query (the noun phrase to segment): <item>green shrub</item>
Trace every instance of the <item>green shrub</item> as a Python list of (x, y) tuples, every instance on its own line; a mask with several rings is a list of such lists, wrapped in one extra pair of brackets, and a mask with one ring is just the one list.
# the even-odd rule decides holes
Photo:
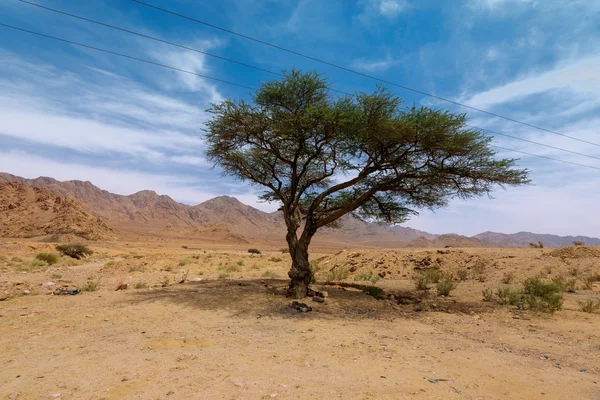
[(376, 283), (381, 278), (377, 275), (373, 273), (375, 272), (371, 271), (367, 271), (369, 272), (362, 272), (356, 275), (354, 278), (355, 281), (369, 281), (373, 283)]
[(248, 253), (252, 254), (256, 254), (260, 255), (261, 253), (262, 252), (258, 249), (254, 248), (250, 248), (249, 250), (248, 248)]
[(146, 282), (140, 282), (142, 281), (138, 282), (137, 282), (133, 285), (134, 289), (146, 289), (148, 286)]
[(45, 261), (43, 261), (38, 259), (34, 259), (30, 262), (30, 266), (33, 267), (47, 267), (48, 265), (49, 264)]
[(490, 288), (487, 288), (482, 291), (483, 299), (483, 301), (487, 302), (491, 302), (494, 301), (495, 297), (494, 291)]
[(84, 258), (94, 253), (93, 251), (86, 246), (82, 244), (64, 244), (62, 245), (57, 245), (56, 250), (63, 255), (68, 256), (72, 258), (78, 259)]
[(524, 300), (528, 304), (529, 308), (533, 310), (552, 313), (562, 308), (563, 297), (561, 292), (561, 288), (554, 282), (546, 283), (538, 278), (530, 278), (525, 281), (523, 285)]
[(430, 282), (428, 276), (424, 274), (419, 274), (415, 279), (415, 281), (416, 289), (424, 291), (429, 289), (429, 284)]
[(600, 310), (600, 299), (596, 299), (596, 301), (592, 300), (593, 299), (589, 299), (585, 301), (578, 301), (579, 306), (580, 304), (581, 311), (588, 313), (594, 313)]
[(326, 282), (337, 282), (342, 281), (348, 278), (349, 274), (349, 270), (347, 267), (343, 266), (344, 267), (335, 267), (329, 271), (326, 277)]
[(434, 283), (436, 284), (440, 282), (444, 276), (443, 272), (437, 269), (430, 269), (424, 272), (427, 277), (430, 283)]
[(509, 287), (504, 287), (496, 289), (495, 296), (494, 300), (498, 303), (502, 305), (517, 305), (523, 301), (523, 294), (516, 290), (514, 290)]
[(309, 264), (309, 266), (311, 273), (311, 283), (313, 283), (313, 284), (317, 282), (316, 275), (321, 269), (321, 267), (319, 263), (315, 261), (311, 261)]
[(46, 262), (48, 265), (52, 265), (56, 264), (59, 260), (59, 255), (55, 253), (40, 253), (36, 254), (36, 259)]
[(449, 278), (442, 278), (437, 284), (436, 288), (438, 296), (448, 296), (450, 293), (455, 287), (455, 285), (453, 281)]

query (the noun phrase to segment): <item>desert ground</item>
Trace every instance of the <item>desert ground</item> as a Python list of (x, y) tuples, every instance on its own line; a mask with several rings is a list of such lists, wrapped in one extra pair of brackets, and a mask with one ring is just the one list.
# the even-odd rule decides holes
[[(88, 242), (94, 254), (80, 261), (64, 256), (53, 266), (34, 260), (39, 252), (55, 252), (53, 244), (21, 239), (0, 239), (0, 399), (296, 399), (600, 399), (600, 314), (583, 312), (580, 302), (600, 297), (600, 248), (583, 246), (558, 249), (393, 249), (389, 250), (323, 249), (311, 254), (317, 277), (316, 288), (328, 292), (324, 303), (308, 298), (303, 300), (313, 311), (300, 312), (290, 307), (291, 299), (285, 297), (289, 256), (276, 248), (260, 248), (262, 254), (248, 254), (248, 245), (224, 246), (169, 242)], [(574, 280), (570, 291), (565, 291), (562, 309), (553, 313), (533, 311), (519, 305), (502, 305), (495, 301), (483, 301), (482, 291), (506, 287), (517, 288), (530, 278)], [(452, 278), (455, 287), (448, 296), (438, 296), (435, 283), (426, 290), (417, 290), (416, 279), (433, 268)], [(78, 295), (55, 295), (57, 287), (84, 289)], [(371, 285), (382, 290), (364, 290)]]

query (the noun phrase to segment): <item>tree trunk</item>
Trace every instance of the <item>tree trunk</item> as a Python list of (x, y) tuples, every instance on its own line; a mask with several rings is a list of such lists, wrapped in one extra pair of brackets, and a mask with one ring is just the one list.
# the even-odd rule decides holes
[(292, 264), (291, 269), (288, 274), (291, 280), (289, 284), (288, 293), (289, 296), (296, 299), (300, 299), (307, 296), (308, 286), (311, 283), (312, 275), (308, 258), (308, 243), (303, 237), (299, 240), (289, 240), (290, 238), (288, 234), (288, 244), (290, 248), (290, 254), (292, 258)]

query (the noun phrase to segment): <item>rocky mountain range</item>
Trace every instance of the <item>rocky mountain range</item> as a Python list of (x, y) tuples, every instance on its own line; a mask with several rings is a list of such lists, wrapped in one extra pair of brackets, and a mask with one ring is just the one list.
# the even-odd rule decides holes
[[(115, 231), (146, 237), (166, 237), (209, 240), (214, 242), (247, 243), (260, 240), (284, 244), (285, 225), (280, 214), (264, 212), (242, 203), (233, 197), (221, 196), (193, 206), (182, 204), (165, 195), (160, 195), (153, 191), (146, 190), (126, 196), (111, 193), (88, 182), (74, 180), (61, 182), (47, 177), (28, 179), (0, 172), (0, 182), (15, 182), (28, 188), (43, 188), (45, 193), (51, 193), (59, 198), (72, 200), (72, 207), (75, 214), (85, 211), (89, 217), (103, 224), (113, 233), (108, 236), (99, 235), (100, 240), (116, 235)], [(346, 215), (342, 221), (342, 227), (337, 229), (324, 229), (317, 233), (315, 244), (325, 243), (344, 246), (387, 247), (442, 247), (446, 246), (463, 247), (526, 247), (532, 242), (542, 241), (547, 248), (571, 245), (573, 241), (581, 241), (590, 245), (600, 245), (600, 239), (580, 236), (559, 236), (523, 232), (512, 234), (486, 232), (470, 237), (453, 234), (436, 235), (402, 226), (390, 226), (367, 223)], [(5, 207), (0, 209), (0, 220), (9, 225), (15, 211)], [(0, 230), (1, 236), (12, 236), (15, 231), (7, 226)], [(7, 191), (11, 186), (5, 184), (0, 192)], [(38, 232), (53, 230), (47, 227), (43, 230), (32, 231)], [(63, 212), (63, 219), (68, 214)]]

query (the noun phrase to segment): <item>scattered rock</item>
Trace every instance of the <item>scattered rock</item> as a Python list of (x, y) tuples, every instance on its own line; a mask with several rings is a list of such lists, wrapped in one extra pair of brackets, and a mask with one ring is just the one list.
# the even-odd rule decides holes
[(322, 303), (326, 302), (325, 301), (325, 298), (317, 296), (313, 296), (312, 300), (315, 302)]
[(24, 296), (25, 295), (29, 295), (30, 293), (30, 291), (26, 289), (26, 290), (23, 291)]
[(320, 290), (313, 285), (309, 285), (308, 288), (308, 294), (309, 296), (327, 298), (328, 296), (328, 292), (321, 290)]
[(128, 289), (128, 284), (126, 283), (120, 282), (117, 286), (115, 290), (115, 291), (124, 290)]
[(71, 289), (57, 288), (54, 293), (56, 295), (75, 295), (80, 293), (81, 291), (78, 289)]
[(542, 360), (547, 360), (550, 358), (547, 356), (543, 355), (539, 357), (541, 361)]
[(578, 371), (581, 372), (587, 372), (587, 369), (586, 368), (582, 368)]
[(290, 305), (290, 307), (300, 312), (304, 312), (304, 313), (312, 311), (312, 307), (309, 306), (304, 303), (301, 303), (297, 301), (293, 301)]
[(44, 287), (48, 287), (56, 285), (54, 284), (56, 283), (50, 281), (48, 282), (42, 283), (43, 288)]
[(197, 282), (202, 281), (202, 278), (196, 277), (195, 279), (194, 277), (192, 281)]

